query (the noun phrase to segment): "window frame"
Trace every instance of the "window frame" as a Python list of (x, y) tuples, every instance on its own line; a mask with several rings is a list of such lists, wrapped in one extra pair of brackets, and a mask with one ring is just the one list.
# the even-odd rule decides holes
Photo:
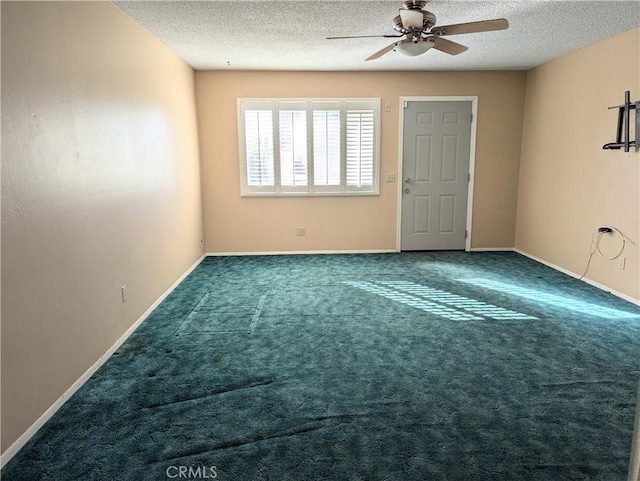
[[(237, 98), (238, 149), (239, 153), (241, 197), (291, 197), (338, 196), (380, 196), (380, 150), (381, 98), (366, 98)], [(271, 112), (272, 124), (273, 170), (274, 186), (248, 186), (248, 180), (246, 147), (245, 110), (265, 110)], [(306, 110), (307, 186), (283, 186), (281, 182), (281, 167), (280, 148), (281, 144), (279, 123), (281, 110)], [(357, 187), (347, 185), (347, 114), (348, 110), (373, 110), (373, 180), (371, 186)], [(328, 185), (315, 185), (314, 170), (314, 133), (313, 114), (314, 110), (340, 110), (340, 184), (336, 186)]]

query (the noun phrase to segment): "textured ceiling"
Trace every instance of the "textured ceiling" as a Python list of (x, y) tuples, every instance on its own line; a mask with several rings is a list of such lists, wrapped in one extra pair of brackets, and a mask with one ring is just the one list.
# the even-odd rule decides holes
[(640, 26), (640, 1), (551, 1), (541, 0), (515, 1), (429, 1), (425, 8), (437, 16), (436, 26), (506, 17), (510, 24), (509, 30), (451, 36), (447, 38), (468, 46), (469, 50), (457, 56), (451, 56), (433, 49), (418, 57), (407, 57), (393, 51), (376, 60), (365, 62), (365, 58), (397, 39), (383, 38), (325, 40), (326, 36), (393, 34), (392, 22), (402, 4), (401, 0), (367, 1), (340, 0), (336, 1), (151, 1), (116, 1), (112, 2), (166, 44), (196, 70), (468, 70), (481, 69), (528, 69), (604, 39)]

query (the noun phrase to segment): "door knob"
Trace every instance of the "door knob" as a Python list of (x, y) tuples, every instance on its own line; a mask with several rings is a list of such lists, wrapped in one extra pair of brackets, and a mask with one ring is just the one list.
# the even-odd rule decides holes
[(406, 194), (410, 193), (410, 189), (409, 188), (405, 188), (404, 191), (404, 193), (408, 193)]
[(405, 183), (411, 183), (413, 182), (411, 178), (407, 177), (405, 180)]

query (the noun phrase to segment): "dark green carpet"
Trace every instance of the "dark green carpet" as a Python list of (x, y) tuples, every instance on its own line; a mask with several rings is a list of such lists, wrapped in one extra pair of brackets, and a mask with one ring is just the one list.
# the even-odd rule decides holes
[(514, 253), (402, 253), (397, 254), (207, 258), (150, 316), (118, 352), (79, 390), (2, 471), (2, 480), (168, 480), (183, 474), (227, 481), (278, 480), (448, 481), (503, 480), (626, 480), (640, 363), (640, 309)]

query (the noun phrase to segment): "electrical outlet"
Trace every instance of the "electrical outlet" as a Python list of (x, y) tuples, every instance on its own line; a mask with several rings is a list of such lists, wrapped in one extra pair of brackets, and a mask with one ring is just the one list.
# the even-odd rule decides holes
[(121, 288), (121, 295), (122, 303), (123, 303), (127, 302), (128, 298), (128, 296), (127, 285), (123, 285)]
[(296, 231), (296, 235), (299, 236), (306, 236), (306, 228), (304, 227), (298, 227)]
[(619, 260), (618, 265), (619, 269), (624, 270), (626, 266), (626, 258), (624, 257), (620, 257)]

